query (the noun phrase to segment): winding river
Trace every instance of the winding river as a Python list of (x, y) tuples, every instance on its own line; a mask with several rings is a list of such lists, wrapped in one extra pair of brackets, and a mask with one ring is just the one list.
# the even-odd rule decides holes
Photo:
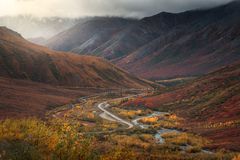
[[(142, 129), (147, 129), (152, 126), (140, 123), (139, 121), (144, 118), (149, 118), (157, 116), (163, 116), (170, 113), (164, 112), (153, 112), (153, 113), (146, 116), (142, 116), (138, 117), (130, 122), (127, 121), (121, 118), (107, 110), (108, 106), (109, 107), (111, 106), (106, 102), (104, 102), (97, 105), (97, 107), (103, 112), (99, 115), (103, 118), (107, 120), (114, 121), (127, 125), (129, 127), (126, 129), (130, 129), (136, 126), (140, 127)], [(181, 133), (182, 131), (174, 129), (166, 128), (161, 128), (161, 129), (156, 132), (158, 133), (155, 133), (154, 137), (157, 142), (157, 143), (161, 144), (165, 143), (165, 139), (161, 136), (164, 134), (169, 133), (173, 133), (173, 132), (177, 133)], [(190, 147), (192, 146), (188, 145), (185, 145), (187, 146), (181, 146), (182, 150), (185, 151)], [(211, 154), (214, 153), (207, 150), (202, 150), (200, 151), (209, 154)], [(127, 98), (128, 98), (132, 96), (128, 96)]]
[[(151, 114), (146, 116), (142, 116), (137, 118), (133, 120), (132, 119), (132, 123), (136, 126), (138, 126), (143, 129), (147, 129), (148, 128), (152, 126), (150, 125), (143, 124), (139, 122), (140, 120), (147, 117), (148, 118), (154, 117), (157, 116), (163, 116), (167, 114), (170, 114), (166, 112), (155, 112)], [(181, 133), (182, 131), (174, 129), (165, 128), (161, 128), (161, 129), (157, 131), (157, 132), (154, 136), (154, 137), (157, 142), (157, 143), (161, 144), (165, 143), (165, 139), (162, 136), (163, 134), (168, 133)], [(184, 151), (188, 149), (188, 148), (192, 146), (190, 145), (188, 145), (184, 146), (180, 146), (180, 148)], [(213, 152), (206, 150), (202, 149), (201, 152), (209, 154), (213, 154)]]
[[(140, 123), (139, 121), (144, 118), (149, 118), (157, 116), (163, 116), (169, 113), (165, 112), (154, 112), (151, 114), (146, 116), (142, 116), (137, 118), (133, 120), (132, 119), (132, 123), (136, 126), (138, 126), (143, 129), (147, 129), (148, 128), (152, 126), (150, 125), (148, 125)], [(157, 132), (154, 136), (157, 142), (161, 144), (165, 142), (164, 138), (161, 136), (166, 133), (170, 133), (174, 132), (179, 133), (180, 131), (173, 129), (161, 128), (161, 129), (157, 131)]]

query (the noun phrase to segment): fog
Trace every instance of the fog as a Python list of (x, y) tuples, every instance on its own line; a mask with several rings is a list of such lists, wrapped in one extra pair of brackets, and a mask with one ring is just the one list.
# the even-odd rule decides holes
[(0, 16), (12, 15), (12, 16), (25, 14), (30, 15), (41, 17), (50, 17), (54, 16), (63, 17), (71, 17), (94, 16), (114, 16), (137, 17), (143, 17), (153, 15), (162, 11), (173, 12), (179, 12), (192, 9), (201, 8), (211, 7), (219, 5), (230, 1), (232, 0), (0, 0)]

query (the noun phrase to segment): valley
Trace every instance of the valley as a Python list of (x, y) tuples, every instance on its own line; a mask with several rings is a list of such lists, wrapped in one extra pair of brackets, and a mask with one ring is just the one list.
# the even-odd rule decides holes
[[(28, 159), (54, 157), (61, 159), (93, 159), (121, 160), (125, 155), (125, 159), (140, 159), (144, 160), (148, 157), (152, 159), (196, 159), (223, 159), (230, 160), (238, 154), (239, 147), (239, 115), (238, 99), (239, 73), (239, 61), (233, 64), (201, 77), (191, 77), (161, 80), (156, 83), (133, 76), (121, 69), (100, 58), (53, 51), (46, 48), (29, 43), (16, 33), (6, 28), (0, 28), (2, 36), (0, 39), (3, 45), (0, 44), (1, 56), (5, 61), (0, 60), (2, 68), (0, 69), (1, 79), (0, 113), (2, 121), (0, 123), (0, 143), (1, 157), (15, 159), (19, 156)], [(35, 70), (31, 71), (35, 63), (43, 57), (43, 60)], [(79, 82), (77, 76), (84, 77)], [(76, 76), (69, 76), (65, 73), (71, 73)], [(81, 70), (77, 70), (79, 61)], [(48, 64), (54, 64), (55, 70)], [(53, 134), (49, 138), (46, 134)], [(45, 57), (50, 56), (51, 61)], [(213, 112), (214, 107), (218, 110)], [(45, 141), (40, 142), (43, 137)], [(17, 64), (18, 68), (13, 67)], [(28, 138), (30, 134), (32, 138)]]
[[(181, 1), (151, 1), (147, 2), (135, 0), (124, 1), (120, 0), (111, 1), (93, 0), (84, 2), (80, 0), (59, 1), (41, 1), (14, 0), (0, 2), (0, 6), (7, 6), (0, 10), (0, 33), (0, 160), (240, 160), (240, 18), (240, 0), (223, 0), (217, 3), (217, 0), (196, 2)], [(16, 12), (24, 12), (24, 16)], [(6, 14), (2, 12), (14, 12)]]
[[(145, 108), (140, 108), (136, 110), (133, 108), (121, 105), (130, 100), (134, 100), (142, 96), (145, 96), (151, 94), (147, 91), (144, 91), (144, 95), (140, 89), (133, 94), (131, 90), (126, 90), (123, 92), (115, 91), (110, 93), (108, 92), (104, 92), (94, 96), (86, 97), (79, 99), (79, 102), (64, 106), (51, 110), (46, 114), (48, 126), (52, 127), (57, 131), (59, 126), (63, 132), (67, 133), (67, 138), (73, 138), (80, 135), (81, 140), (89, 140), (86, 147), (82, 153), (81, 149), (68, 143), (68, 150), (73, 149), (78, 152), (72, 152), (70, 156), (85, 156), (91, 159), (121, 159), (123, 156), (126, 159), (136, 159), (134, 158), (145, 160), (148, 156), (152, 159), (174, 159), (178, 158), (185, 159), (229, 159), (236, 154), (232, 152), (223, 152), (220, 150), (215, 150), (211, 153), (208, 149), (208, 145), (212, 142), (198, 135), (183, 131), (183, 128), (181, 128), (182, 118), (177, 116), (173, 113), (159, 112)], [(53, 154), (58, 157), (59, 155), (56, 147), (51, 154)], [(104, 112), (109, 116), (105, 118), (100, 115)], [(65, 153), (63, 148), (61, 154)]]

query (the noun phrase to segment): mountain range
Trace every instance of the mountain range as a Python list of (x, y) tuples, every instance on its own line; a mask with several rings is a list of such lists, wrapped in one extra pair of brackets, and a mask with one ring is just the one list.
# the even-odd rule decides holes
[(36, 45), (24, 39), (20, 34), (5, 27), (0, 27), (0, 119), (11, 117), (45, 116), (46, 111), (57, 106), (59, 106), (70, 103), (80, 97), (95, 94), (102, 91), (98, 89), (103, 89), (107, 90), (117, 88), (152, 88), (153, 83), (133, 76), (102, 58), (89, 56), (82, 56), (70, 53), (60, 52), (54, 51), (44, 47)]
[[(32, 17), (19, 17), (19, 22), (16, 18), (10, 17), (0, 18), (0, 22), (9, 24), (12, 28), (16, 27), (23, 35), (6, 27), (0, 27), (0, 119), (30, 117), (36, 116), (47, 120), (46, 113), (53, 109), (60, 109), (52, 117), (57, 118), (77, 115), (76, 120), (93, 127), (96, 134), (101, 133), (99, 138), (106, 140), (101, 135), (107, 133), (121, 134), (135, 136), (139, 133), (148, 134), (156, 130), (157, 124), (143, 130), (127, 128), (126, 133), (121, 126), (119, 132), (104, 130), (99, 133), (97, 124), (102, 122), (98, 118), (102, 117), (99, 109), (107, 110), (107, 100), (111, 99), (113, 104), (121, 99), (120, 103), (109, 110), (110, 118), (103, 115), (107, 120), (116, 117), (120, 119), (125, 117), (119, 113), (119, 118), (110, 112), (120, 106), (119, 110), (127, 108), (132, 108), (126, 113), (128, 117), (127, 121), (131, 120), (131, 112), (137, 113), (136, 118), (142, 117), (140, 110), (164, 113), (164, 117), (174, 118), (177, 124), (167, 129), (173, 129), (180, 133), (188, 132), (206, 137), (211, 141), (206, 148), (211, 149), (223, 148), (235, 151), (240, 151), (240, 52), (240, 1), (234, 1), (224, 5), (209, 9), (193, 10), (180, 13), (171, 13), (163, 12), (153, 16), (140, 19), (135, 19), (115, 17), (95, 17), (78, 19), (58, 18), (48, 18), (36, 19)], [(210, 152), (201, 148), (192, 148), (192, 150), (180, 150), (181, 148), (188, 147), (189, 143), (182, 143), (179, 149), (173, 146), (175, 142), (170, 145), (162, 145), (156, 149), (157, 154), (164, 147), (174, 150), (174, 156), (189, 152), (195, 153), (195, 149), (210, 155), (219, 153)], [(161, 80), (170, 81), (179, 79), (185, 82), (169, 87), (162, 87), (149, 80)], [(176, 143), (191, 140), (183, 135), (182, 139), (176, 139)], [(130, 90), (124, 95), (123, 89), (137, 89), (138, 94)], [(81, 115), (86, 107), (88, 114), (86, 119)], [(152, 135), (148, 143), (152, 143), (147, 150), (151, 150), (153, 137)], [(91, 115), (98, 115), (101, 116), (95, 119), (90, 119)], [(135, 145), (134, 139), (130, 138), (131, 146)], [(60, 113), (69, 110), (69, 115)], [(90, 101), (86, 96), (94, 96)], [(146, 141), (138, 142), (143, 146)], [(106, 145), (112, 146), (118, 141)], [(100, 107), (106, 103), (105, 109)], [(111, 91), (117, 91), (115, 96)], [(75, 108), (79, 111), (73, 114)], [(164, 123), (161, 129), (165, 130)], [(30, 34), (32, 38), (26, 39)], [(161, 119), (160, 115), (157, 119)]]
[(23, 38), (19, 34), (4, 27), (0, 27), (0, 76), (12, 78), (29, 80), (37, 82), (45, 83), (55, 85), (70, 86), (93, 87), (104, 87), (108, 88), (115, 87), (121, 87), (144, 88), (148, 83), (144, 80), (139, 79), (131, 75), (101, 58), (90, 56), (81, 56), (74, 54), (70, 53), (58, 52), (51, 50), (47, 48), (36, 45), (27, 41)]
[(106, 58), (129, 72), (147, 79), (164, 79), (168, 78), (203, 75), (210, 72), (232, 63), (240, 58), (239, 49), (240, 51), (240, 18), (240, 1), (233, 1), (233, 2), (220, 6), (214, 8), (198, 10), (193, 10), (180, 13), (171, 13), (163, 12), (156, 15), (138, 20), (133, 20), (118, 18), (112, 18), (92, 19), (84, 23), (78, 24), (49, 39), (46, 45), (53, 49), (63, 51), (71, 51), (80, 54), (95, 55)]

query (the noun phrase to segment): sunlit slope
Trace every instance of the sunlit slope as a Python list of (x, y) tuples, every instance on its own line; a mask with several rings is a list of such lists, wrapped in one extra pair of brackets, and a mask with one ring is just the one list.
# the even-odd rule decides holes
[(132, 76), (124, 71), (115, 66), (103, 59), (89, 56), (81, 56), (70, 53), (58, 52), (50, 50), (41, 46), (35, 45), (23, 39), (19, 34), (12, 31), (6, 28), (2, 27), (0, 29), (0, 76), (20, 79), (24, 79), (56, 85), (90, 87), (105, 87), (112, 88), (119, 87), (141, 88), (150, 87), (149, 83)]

